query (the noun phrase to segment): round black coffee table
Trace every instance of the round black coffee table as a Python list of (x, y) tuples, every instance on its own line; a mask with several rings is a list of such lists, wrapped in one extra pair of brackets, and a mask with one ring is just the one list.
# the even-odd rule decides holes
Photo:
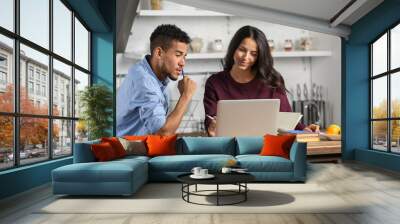
[[(187, 202), (190, 203), (202, 205), (217, 205), (217, 206), (238, 204), (247, 200), (247, 193), (249, 190), (246, 184), (255, 180), (255, 178), (253, 175), (246, 173), (231, 173), (225, 174), (219, 173), (213, 174), (215, 177), (211, 179), (194, 179), (190, 177), (191, 173), (188, 174), (183, 174), (178, 176), (176, 179), (182, 183), (182, 189), (181, 187), (182, 195), (182, 199)], [(190, 196), (216, 197), (216, 204), (207, 204), (197, 203), (190, 200)], [(234, 196), (241, 196), (239, 200), (229, 203), (221, 203), (221, 197), (231, 197)], [(198, 190), (196, 185), (216, 185), (216, 190)], [(237, 190), (228, 190), (220, 189), (220, 185), (234, 185), (238, 186)], [(190, 191), (190, 186), (195, 185), (195, 191)], [(206, 194), (204, 193), (215, 192), (215, 194)]]

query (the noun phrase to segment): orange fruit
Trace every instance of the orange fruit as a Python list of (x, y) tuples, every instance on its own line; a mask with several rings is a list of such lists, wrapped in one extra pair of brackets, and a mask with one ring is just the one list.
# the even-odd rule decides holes
[(331, 124), (331, 126), (330, 124), (326, 130), (326, 134), (334, 135), (338, 135), (341, 134), (341, 130), (340, 126), (335, 124)]

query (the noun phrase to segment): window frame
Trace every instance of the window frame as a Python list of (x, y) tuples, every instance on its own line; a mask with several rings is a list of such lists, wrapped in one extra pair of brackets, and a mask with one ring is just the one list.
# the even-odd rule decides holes
[[(393, 24), (382, 33), (380, 34), (368, 44), (369, 50), (369, 150), (384, 152), (394, 154), (400, 154), (400, 152), (392, 152), (392, 127), (391, 122), (396, 120), (400, 121), (400, 117), (392, 117), (392, 111), (391, 86), (391, 82), (392, 76), (399, 72), (400, 72), (400, 67), (391, 69), (391, 33), (392, 29), (400, 25), (400, 20)], [(373, 118), (373, 81), (377, 79), (382, 77), (386, 77), (387, 96), (387, 114), (386, 118)], [(387, 60), (386, 71), (382, 73), (374, 75), (373, 72), (373, 44), (386, 34), (387, 36)], [(386, 121), (387, 130), (386, 133), (387, 136), (386, 141), (386, 151), (381, 150), (374, 148), (373, 123), (375, 121)]]
[[(50, 160), (63, 158), (72, 156), (74, 151), (75, 135), (75, 130), (76, 122), (80, 118), (75, 116), (75, 108), (71, 107), (71, 114), (63, 116), (61, 115), (53, 115), (53, 70), (53, 59), (72, 67), (71, 68), (71, 86), (72, 100), (71, 104), (74, 105), (76, 94), (74, 86), (75, 78), (75, 69), (87, 74), (89, 78), (88, 86), (92, 85), (91, 53), (92, 45), (91, 41), (92, 31), (78, 14), (72, 8), (65, 0), (59, 0), (71, 13), (70, 23), (72, 28), (71, 33), (71, 58), (67, 59), (53, 51), (53, 31), (54, 33), (53, 25), (54, 21), (53, 12), (53, 0), (48, 0), (49, 8), (49, 45), (48, 49), (27, 39), (20, 35), (20, 0), (13, 0), (14, 19), (14, 30), (12, 31), (0, 26), (0, 34), (13, 40), (13, 50), (12, 54), (13, 60), (11, 71), (14, 79), (14, 108), (13, 112), (4, 112), (0, 111), (0, 116), (11, 116), (13, 119), (13, 151), (14, 157), (13, 166), (0, 168), (0, 172), (6, 170), (15, 169), (19, 167), (28, 166), (33, 164), (42, 163)], [(47, 101), (49, 110), (46, 115), (20, 113), (20, 89), (21, 85), (20, 74), (20, 61), (20, 47), (21, 43), (22, 44), (48, 56), (49, 61), (48, 64), (47, 78), (45, 86), (45, 93), (48, 97)], [(38, 162), (31, 162), (22, 164), (20, 160), (20, 118), (43, 118), (47, 119), (48, 127), (47, 145), (48, 155)], [(70, 121), (72, 126), (71, 135), (71, 154), (59, 156), (54, 155), (53, 138), (53, 123), (58, 120)], [(88, 70), (75, 63), (75, 18), (81, 23), (88, 32)], [(40, 83), (42, 88), (42, 81), (41, 76), (43, 71), (33, 67), (33, 79), (31, 79), (30, 72), (31, 65), (27, 62), (26, 82), (32, 81), (34, 86), (34, 92), (36, 92), (35, 85)], [(39, 71), (39, 80), (35, 75)], [(43, 97), (40, 90), (39, 97)]]

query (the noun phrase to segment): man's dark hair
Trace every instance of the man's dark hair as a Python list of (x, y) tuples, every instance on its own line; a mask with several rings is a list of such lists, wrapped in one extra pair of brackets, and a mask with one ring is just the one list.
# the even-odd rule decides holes
[(150, 37), (150, 49), (152, 54), (153, 50), (157, 47), (161, 47), (164, 51), (168, 50), (171, 46), (172, 41), (177, 41), (182, 42), (188, 44), (192, 41), (191, 40), (187, 33), (183, 31), (175, 25), (171, 24), (162, 24), (157, 27), (153, 32)]

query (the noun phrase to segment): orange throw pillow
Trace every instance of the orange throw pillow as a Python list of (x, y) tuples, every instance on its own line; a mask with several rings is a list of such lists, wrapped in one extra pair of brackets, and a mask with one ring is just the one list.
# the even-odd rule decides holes
[(167, 136), (153, 135), (149, 135), (146, 140), (147, 145), (148, 149), (148, 156), (155, 157), (153, 156), (170, 155), (175, 155), (176, 153), (175, 142), (176, 144), (177, 135)]
[(114, 150), (115, 154), (117, 157), (118, 158), (124, 157), (126, 156), (126, 152), (123, 146), (120, 142), (118, 138), (116, 137), (103, 137), (101, 140), (101, 142), (106, 142), (110, 143), (110, 144)]
[(148, 136), (124, 136), (123, 138), (130, 141), (135, 141), (137, 140), (146, 141), (146, 140)]
[(91, 145), (91, 149), (97, 161), (101, 161), (99, 162), (105, 161), (109, 161), (117, 158), (117, 157), (113, 148), (111, 144), (107, 142), (103, 142), (98, 144), (93, 144)]
[(290, 149), (292, 145), (296, 138), (296, 135), (286, 135), (280, 136), (268, 135), (268, 134), (264, 136), (264, 144), (262, 149), (260, 153), (260, 155), (265, 156), (278, 156), (283, 157), (289, 159), (290, 151)]

